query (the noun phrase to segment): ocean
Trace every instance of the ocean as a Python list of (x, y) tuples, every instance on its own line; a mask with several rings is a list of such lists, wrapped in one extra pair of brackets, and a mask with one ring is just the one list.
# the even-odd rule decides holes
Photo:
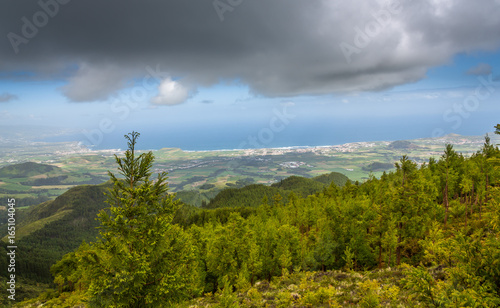
[(367, 120), (346, 120), (307, 122), (296, 122), (284, 127), (275, 127), (271, 125), (258, 125), (252, 124), (227, 126), (221, 125), (204, 126), (198, 127), (196, 125), (180, 127), (155, 127), (141, 126), (117, 128), (110, 133), (103, 133), (95, 129), (82, 133), (41, 139), (45, 142), (78, 141), (93, 149), (124, 149), (128, 146), (123, 136), (133, 130), (141, 133), (137, 148), (143, 150), (155, 150), (163, 148), (178, 148), (189, 151), (266, 148), (323, 146), (366, 141), (384, 141), (407, 140), (434, 137), (437, 130), (443, 134), (455, 133), (463, 135), (483, 135), (487, 132), (493, 131), (494, 122), (482, 121), (466, 121), (460, 128), (455, 129), (441, 119), (420, 117), (416, 118), (408, 117), (396, 119), (386, 119), (382, 118)]

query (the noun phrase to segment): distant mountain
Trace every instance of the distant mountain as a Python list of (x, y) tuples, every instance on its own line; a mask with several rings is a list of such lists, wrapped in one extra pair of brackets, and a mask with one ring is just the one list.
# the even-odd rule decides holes
[(403, 150), (414, 149), (419, 148), (419, 146), (409, 141), (403, 140), (400, 140), (390, 143), (388, 146), (389, 149), (398, 150)]
[(451, 133), (444, 136), (446, 139), (446, 137), (453, 138), (458, 138), (463, 136), (455, 133)]
[(0, 168), (0, 177), (5, 178), (25, 178), (52, 173), (62, 173), (62, 169), (58, 167), (50, 165), (34, 163), (35, 162), (27, 162), (19, 164), (7, 166)]

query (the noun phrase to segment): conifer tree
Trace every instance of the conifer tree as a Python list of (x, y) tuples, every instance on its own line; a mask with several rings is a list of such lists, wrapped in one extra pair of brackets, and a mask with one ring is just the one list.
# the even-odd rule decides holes
[(171, 223), (178, 204), (167, 192), (166, 173), (160, 173), (155, 181), (151, 180), (154, 155), (150, 152), (137, 155), (135, 149), (139, 133), (133, 132), (125, 136), (128, 141), (128, 148), (123, 159), (115, 155), (118, 169), (125, 179), (118, 179), (113, 173), (109, 172), (113, 186), (109, 193), (107, 202), (110, 206), (108, 211), (102, 210), (98, 215), (101, 224), (99, 240), (84, 258), (91, 278), (89, 292), (91, 297), (90, 304), (98, 306), (133, 307), (155, 307), (179, 301), (196, 293), (198, 284), (198, 264), (196, 260), (194, 248), (188, 235), (178, 226)]

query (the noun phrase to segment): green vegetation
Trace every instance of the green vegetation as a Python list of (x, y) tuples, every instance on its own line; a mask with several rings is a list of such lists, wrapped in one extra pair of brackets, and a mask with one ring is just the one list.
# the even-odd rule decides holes
[[(72, 173), (59, 167), (31, 162), (24, 163), (6, 166), (0, 168), (0, 198), (16, 198), (16, 207), (19, 211), (19, 216), (30, 215), (28, 210), (22, 213), (22, 209), (42, 203), (53, 199), (77, 185), (90, 184), (99, 184), (104, 182), (108, 179), (100, 175), (91, 174), (87, 172), (77, 173)], [(4, 227), (7, 217), (5, 208), (0, 207), (0, 236), (3, 236), (6, 231), (6, 227)]]
[[(469, 157), (461, 154), (449, 143), (438, 159), (432, 157), (426, 162), (414, 160), (403, 154), (396, 163), (394, 171), (383, 173), (380, 178), (372, 177), (360, 184), (346, 180), (343, 186), (324, 183), (313, 178), (292, 177), (269, 186), (254, 184), (241, 188), (225, 188), (204, 208), (178, 205), (173, 196), (167, 194), (164, 174), (155, 182), (150, 180), (153, 155), (149, 152), (134, 157), (135, 138), (130, 139), (129, 149), (124, 158), (115, 157), (125, 179), (120, 181), (112, 174), (113, 188), (108, 196), (110, 209), (100, 213), (101, 231), (97, 242), (82, 245), (75, 251), (65, 255), (51, 268), (57, 291), (50, 291), (26, 303), (48, 307), (73, 306), (82, 303), (95, 307), (104, 302), (118, 306), (138, 307), (163, 305), (185, 307), (261, 307), (265, 306), (288, 307), (415, 307), (495, 307), (500, 305), (500, 244), (497, 239), (500, 234), (500, 150), (486, 137), (481, 149)], [(63, 206), (48, 214), (67, 209)]]
[(292, 176), (275, 183), (270, 186), (266, 186), (262, 184), (251, 184), (240, 189), (234, 188), (225, 189), (218, 193), (204, 208), (216, 208), (230, 206), (243, 206), (247, 207), (258, 206), (264, 198), (271, 201), (276, 195), (282, 196), (284, 202), (288, 201), (288, 196), (292, 193), (304, 197), (318, 193), (322, 191), (332, 183), (338, 186), (343, 186), (349, 179), (341, 174), (335, 172), (323, 175), (311, 179), (297, 176)]
[[(85, 281), (89, 291), (89, 304), (93, 306), (116, 306), (156, 307), (161, 303), (165, 304), (178, 301), (196, 294), (198, 287), (198, 265), (194, 249), (190, 243), (190, 236), (177, 226), (170, 223), (178, 207), (178, 202), (173, 201), (173, 196), (167, 194), (166, 173), (160, 173), (155, 181), (151, 179), (151, 169), (154, 158), (151, 152), (136, 156), (135, 145), (139, 134), (134, 132), (126, 136), (129, 146), (124, 158), (115, 157), (120, 172), (125, 179), (121, 181), (110, 171), (113, 188), (109, 191), (107, 202), (110, 206), (108, 210), (101, 210), (98, 215), (101, 223), (98, 241), (90, 245), (84, 244), (80, 247), (73, 259), (67, 261), (77, 260), (78, 280)], [(75, 278), (66, 276), (66, 259), (52, 268), (58, 282), (62, 284)]]
[(335, 172), (330, 172), (332, 173), (320, 175), (313, 178), (316, 181), (322, 183), (326, 185), (330, 185), (333, 181), (333, 183), (338, 186), (343, 186), (349, 181), (348, 177), (341, 173)]
[(297, 176), (292, 176), (271, 185), (271, 187), (275, 187), (287, 191), (293, 191), (301, 196), (306, 197), (322, 190), (326, 185), (313, 179), (306, 178)]
[(61, 169), (50, 165), (39, 164), (31, 162), (22, 163), (22, 164), (7, 166), (0, 168), (0, 178), (22, 178), (35, 176), (40, 175), (44, 175), (48, 173), (55, 173)]
[(257, 206), (261, 202), (263, 197), (269, 199), (283, 191), (278, 188), (271, 187), (260, 184), (254, 184), (248, 186), (241, 189), (235, 188), (229, 188), (222, 191), (213, 199), (210, 202), (207, 206), (207, 208), (216, 208), (228, 206)]
[[(97, 234), (96, 228), (100, 225), (95, 219), (97, 214), (104, 206), (105, 197), (104, 193), (109, 187), (109, 183), (95, 186), (88, 185), (75, 187), (54, 200), (46, 202), (23, 211), (24, 215), (20, 216), (16, 211), (16, 245), (23, 248), (17, 251), (16, 262), (19, 277), (45, 283), (53, 281), (49, 268), (65, 254), (76, 249), (84, 241), (93, 241)], [(0, 252), (5, 255), (7, 245), (5, 241), (0, 241)], [(1, 268), (7, 268), (5, 257), (0, 259)], [(2, 231), (7, 230), (6, 226)]]

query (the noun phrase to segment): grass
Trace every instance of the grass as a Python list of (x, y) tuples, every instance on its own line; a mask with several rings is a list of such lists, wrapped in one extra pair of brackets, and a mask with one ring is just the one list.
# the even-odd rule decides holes
[(364, 272), (340, 271), (312, 272), (297, 272), (274, 278), (270, 282), (266, 281), (257, 282), (253, 286), (247, 285), (233, 292), (220, 290), (214, 294), (208, 292), (203, 296), (177, 305), (178, 308), (215, 307), (414, 307), (416, 302), (408, 303), (408, 295), (403, 286), (401, 280), (403, 276), (402, 270), (397, 268), (389, 268), (385, 269)]

